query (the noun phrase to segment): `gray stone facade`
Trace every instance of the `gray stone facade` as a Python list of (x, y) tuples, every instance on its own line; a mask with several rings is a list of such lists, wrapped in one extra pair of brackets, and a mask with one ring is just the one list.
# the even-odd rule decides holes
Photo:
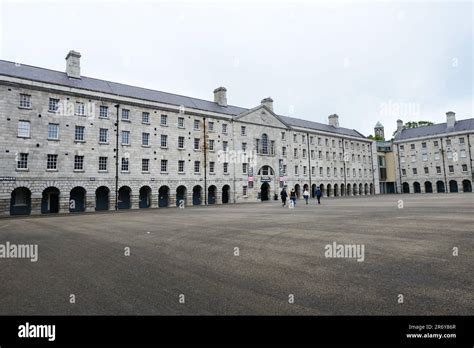
[(393, 142), (398, 192), (406, 193), (457, 192), (472, 192), (474, 150), (473, 146), (474, 134), (474, 119), (456, 121), (454, 112), (447, 112), (447, 123), (421, 127), (417, 129), (403, 129), (403, 124), (400, 119), (397, 123), (397, 133)]
[[(158, 92), (160, 97), (149, 97), (148, 92), (134, 87), (127, 93), (110, 93), (102, 87), (104, 81), (80, 77), (80, 54), (72, 51), (67, 58), (67, 74), (0, 61), (0, 118), (5, 129), (1, 140), (0, 214), (42, 213), (114, 209), (118, 194), (118, 208), (139, 208), (165, 206), (190, 205), (250, 202), (274, 198), (284, 185), (289, 189), (296, 187), (300, 196), (306, 186), (311, 192), (317, 185), (329, 196), (373, 194), (378, 185), (373, 175), (373, 143), (358, 132), (340, 127), (338, 115), (329, 115), (329, 126), (282, 116), (273, 113), (273, 99), (267, 98), (251, 110), (227, 105), (227, 90), (221, 86), (214, 91), (214, 103)], [(116, 130), (117, 110), (119, 119), (118, 174), (118, 193), (115, 178)], [(107, 169), (99, 168), (99, 158), (107, 158)], [(122, 143), (122, 132), (128, 132), (129, 144)], [(50, 110), (54, 100), (58, 100), (57, 111)], [(122, 160), (128, 161), (128, 170), (122, 170)], [(162, 160), (167, 160), (167, 170), (162, 170)], [(148, 171), (144, 166), (143, 160), (148, 160)], [(162, 136), (167, 136), (166, 144), (162, 144)]]

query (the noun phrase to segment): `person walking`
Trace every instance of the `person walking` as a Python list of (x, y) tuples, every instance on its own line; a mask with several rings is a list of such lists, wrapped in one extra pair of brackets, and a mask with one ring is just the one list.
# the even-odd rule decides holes
[(306, 188), (303, 193), (303, 196), (305, 200), (307, 206), (308, 203), (309, 195), (309, 193), (307, 189)]
[(286, 203), (288, 195), (285, 189), (286, 188), (283, 188), (280, 194), (282, 202), (282, 207), (285, 207), (286, 205)]
[(290, 193), (290, 199), (292, 202), (293, 206), (296, 206), (296, 192), (294, 188), (293, 187)]
[(322, 193), (319, 187), (317, 187), (316, 190), (316, 195), (318, 202), (319, 205), (320, 203), (320, 199), (322, 195)]

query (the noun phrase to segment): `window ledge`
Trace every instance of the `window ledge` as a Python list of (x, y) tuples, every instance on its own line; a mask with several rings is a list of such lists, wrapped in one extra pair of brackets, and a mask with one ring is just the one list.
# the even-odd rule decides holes
[(120, 145), (125, 146), (131, 146), (131, 144), (125, 144), (123, 143)]
[(130, 171), (121, 171), (122, 174), (130, 174)]
[(109, 145), (109, 142), (99, 142), (99, 145)]
[(108, 170), (99, 170), (98, 173), (108, 173)]
[(73, 172), (76, 173), (83, 173), (86, 171), (83, 169), (74, 169)]
[(160, 124), (161, 127), (168, 127), (168, 124)]
[(75, 143), (86, 143), (86, 141), (84, 140), (74, 140)]
[(29, 136), (18, 136), (17, 134), (17, 138), (24, 139), (31, 139), (31, 137)]
[(55, 139), (49, 138), (46, 140), (51, 141), (57, 141), (58, 143), (59, 139)]
[(27, 172), (30, 170), (27, 168), (16, 168), (16, 171), (19, 172)]
[(58, 169), (46, 169), (47, 172), (58, 172)]
[(142, 143), (141, 147), (145, 148), (149, 148), (152, 146), (150, 145), (143, 145)]
[(127, 119), (121, 119), (122, 123), (123, 122), (131, 123), (131, 120)]
[(162, 172), (161, 170), (160, 174), (164, 174), (167, 175), (169, 173), (167, 172)]
[(32, 107), (28, 107), (18, 106), (18, 109), (28, 110), (32, 110)]

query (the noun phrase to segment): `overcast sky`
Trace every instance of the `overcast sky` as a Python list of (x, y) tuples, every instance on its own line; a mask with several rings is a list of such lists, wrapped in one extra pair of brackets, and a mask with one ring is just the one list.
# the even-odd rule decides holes
[(473, 2), (376, 2), (358, 3), (302, 2), (298, 3), (249, 1), (220, 4), (216, 2), (181, 2), (145, 1), (134, 3), (127, 1), (76, 2), (72, 1), (0, 1), (0, 59), (64, 71), (66, 53), (72, 49), (81, 52), (81, 75), (212, 100), (214, 88), (225, 85), (229, 104), (250, 108), (258, 105), (263, 98), (270, 96), (274, 99), (274, 111), (280, 114), (326, 123), (328, 114), (338, 113), (341, 126), (356, 129), (366, 135), (373, 133), (373, 127), (378, 120), (384, 124), (386, 134), (391, 135), (396, 127), (396, 119), (445, 122), (445, 111), (456, 111), (456, 119), (473, 118)]

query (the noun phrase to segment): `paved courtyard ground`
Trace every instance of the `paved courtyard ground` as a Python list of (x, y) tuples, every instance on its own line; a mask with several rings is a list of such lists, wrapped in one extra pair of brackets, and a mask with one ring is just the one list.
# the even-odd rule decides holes
[[(1, 219), (0, 224), (0, 243), (38, 244), (39, 257), (37, 263), (24, 259), (0, 259), (0, 315), (73, 314), (96, 314), (193, 315), (197, 314), (238, 315), (242, 314), (329, 315), (373, 315), (377, 314), (416, 315), (474, 314), (474, 262), (474, 194), (422, 194), (324, 199), (319, 207), (313, 200), (307, 207), (300, 200), (296, 209), (283, 208), (276, 202), (164, 209)], [(325, 258), (325, 246), (334, 242), (365, 245), (365, 258), (363, 262), (347, 258)], [(453, 247), (459, 248), (459, 256), (453, 256)], [(69, 302), (71, 293), (75, 295), (75, 305)], [(179, 294), (184, 294), (185, 303), (179, 303)], [(130, 248), (130, 256), (123, 255), (126, 247)], [(294, 295), (294, 304), (289, 303), (289, 294)], [(404, 303), (398, 304), (399, 294), (403, 295)], [(399, 208), (399, 199), (403, 200), (403, 209)], [(233, 255), (237, 246), (240, 256)]]

